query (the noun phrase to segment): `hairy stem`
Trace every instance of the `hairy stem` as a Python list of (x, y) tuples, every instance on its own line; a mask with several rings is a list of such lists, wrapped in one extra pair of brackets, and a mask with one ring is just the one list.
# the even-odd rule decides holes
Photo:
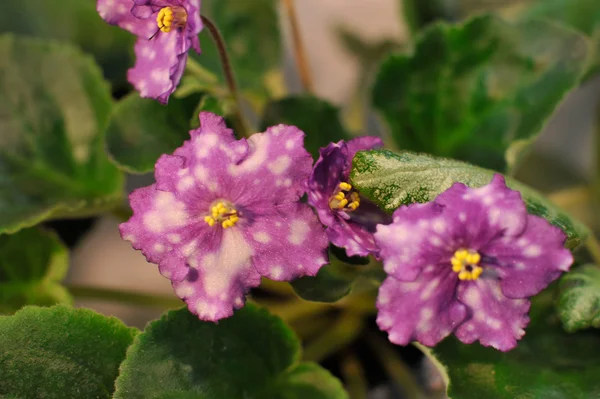
[(312, 76), (310, 72), (310, 69), (304, 46), (300, 32), (297, 15), (295, 9), (294, 0), (283, 0), (283, 5), (286, 10), (290, 24), (291, 31), (294, 48), (295, 59), (298, 71), (301, 81), (303, 87), (306, 92), (312, 93), (314, 89)]
[(216, 25), (208, 18), (202, 14), (201, 18), (204, 25), (208, 30), (217, 48), (225, 79), (231, 95), (235, 103), (234, 122), (236, 125), (236, 131), (244, 137), (249, 137), (250, 133), (245, 118), (243, 117), (240, 98), (236, 82), (231, 65), (224, 40)]

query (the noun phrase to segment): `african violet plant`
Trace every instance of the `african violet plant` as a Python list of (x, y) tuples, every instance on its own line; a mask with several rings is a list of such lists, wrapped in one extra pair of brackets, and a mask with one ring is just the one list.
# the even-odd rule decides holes
[[(390, 376), (408, 397), (427, 397), (431, 392), (402, 367), (395, 349), (415, 344), (442, 373), (450, 398), (589, 398), (600, 396), (600, 251), (592, 231), (533, 188), (517, 181), (535, 139), (564, 96), (597, 73), (600, 24), (600, 5), (586, 0), (529, 1), (518, 13), (473, 15), (452, 22), (430, 22), (418, 2), (404, 1), (406, 21), (415, 35), (402, 51), (345, 36), (363, 63), (365, 77), (378, 61), (369, 99), (381, 122), (360, 124), (361, 117), (341, 121), (337, 107), (315, 97), (292, 0), (281, 1), (282, 14), (290, 23), (297, 66), (306, 94), (283, 96), (279, 65), (281, 49), (276, 1), (201, 0), (59, 0), (67, 25), (79, 20), (93, 34), (70, 36), (83, 50), (65, 42), (65, 36), (42, 23), (56, 11), (41, 1), (8, 0), (2, 27), (0, 175), (0, 361), (0, 398), (367, 398), (364, 368), (350, 344), (365, 335)], [(68, 266), (68, 249), (44, 221), (98, 215), (109, 212), (121, 218), (119, 233), (172, 283), (175, 298), (167, 299), (169, 310), (142, 331), (88, 309), (72, 308), (74, 298), (99, 296), (165, 307), (160, 298), (62, 285)], [(125, 195), (124, 173), (135, 174), (153, 172), (154, 182)], [(341, 367), (327, 370), (318, 362), (337, 352), (344, 353)], [(44, 15), (38, 24), (23, 25), (18, 19)], [(124, 75), (134, 88), (130, 94)]]

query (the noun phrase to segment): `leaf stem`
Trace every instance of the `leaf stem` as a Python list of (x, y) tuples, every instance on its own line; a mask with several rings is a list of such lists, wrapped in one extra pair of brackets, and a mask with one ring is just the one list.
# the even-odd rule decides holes
[(178, 308), (182, 307), (183, 302), (177, 298), (169, 296), (157, 295), (143, 293), (137, 292), (123, 291), (115, 289), (85, 286), (67, 285), (66, 287), (71, 294), (76, 298), (95, 299), (111, 301), (156, 308), (167, 309)]
[(307, 344), (304, 351), (304, 359), (310, 361), (320, 362), (328, 356), (345, 347), (358, 338), (364, 327), (365, 320), (362, 314), (346, 311), (339, 318), (337, 321), (321, 334)]
[(368, 385), (363, 368), (356, 354), (352, 352), (349, 352), (345, 354), (341, 363), (341, 372), (347, 390), (351, 399), (367, 399)]
[(291, 30), (292, 38), (294, 45), (295, 60), (302, 84), (306, 92), (311, 93), (314, 91), (313, 81), (308, 62), (308, 59), (300, 32), (294, 1), (295, 0), (283, 0), (283, 5), (287, 12)]
[(372, 332), (367, 332), (366, 337), (369, 344), (378, 357), (387, 373), (403, 390), (407, 397), (412, 398), (425, 398), (427, 397), (419, 385), (414, 375), (410, 369), (397, 355), (395, 351), (390, 346), (390, 344), (378, 335)]
[(247, 123), (242, 113), (241, 103), (236, 81), (233, 72), (227, 51), (224, 39), (216, 26), (210, 19), (203, 15), (201, 15), (202, 22), (209, 32), (211, 37), (217, 48), (222, 67), (227, 85), (231, 95), (236, 105), (234, 112), (234, 122), (236, 125), (236, 131), (244, 137), (250, 137), (250, 132)]

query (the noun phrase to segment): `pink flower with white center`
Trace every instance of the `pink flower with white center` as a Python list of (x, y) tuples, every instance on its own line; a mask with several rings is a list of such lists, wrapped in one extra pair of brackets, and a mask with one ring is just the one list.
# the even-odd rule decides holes
[(245, 139), (237, 140), (222, 118), (204, 111), (200, 116), (201, 127), (191, 131), (191, 139), (171, 155), (163, 155), (156, 163), (155, 172), (156, 184), (133, 191), (129, 199), (134, 213), (129, 221), (120, 225), (121, 236), (144, 253), (149, 262), (158, 264), (160, 272), (172, 281), (176, 294), (186, 302), (190, 310), (204, 320), (214, 321), (233, 315), (233, 310), (242, 307), (249, 288), (259, 286), (261, 276), (280, 281), (287, 281), (306, 275), (314, 276), (327, 260), (328, 240), (316, 216), (308, 205), (299, 202), (311, 170), (312, 158), (303, 146), (303, 133), (294, 126), (279, 125)]
[(168, 101), (169, 97), (177, 87), (185, 69), (189, 49), (192, 48), (200, 54), (200, 47), (198, 35), (203, 26), (200, 15), (200, 0), (98, 0), (97, 9), (101, 17), (110, 24), (118, 26), (138, 36), (138, 40), (135, 46), (136, 64), (128, 73), (128, 79), (135, 87), (142, 97), (156, 99), (165, 105)]

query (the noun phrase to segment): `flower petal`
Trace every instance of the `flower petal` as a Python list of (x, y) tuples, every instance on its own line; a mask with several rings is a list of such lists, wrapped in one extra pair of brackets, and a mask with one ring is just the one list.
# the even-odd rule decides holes
[(108, 23), (112, 25), (116, 25), (138, 36), (145, 36), (150, 37), (157, 28), (156, 21), (154, 20), (140, 19), (133, 15), (132, 10), (134, 7), (132, 0), (97, 0), (97, 10), (100, 16)]
[(527, 228), (517, 238), (493, 240), (489, 245), (482, 249), (486, 256), (494, 258), (494, 266), (499, 274), (503, 293), (510, 298), (523, 298), (536, 295), (564, 272), (568, 271), (573, 261), (573, 257), (570, 251), (563, 247), (566, 237), (563, 231), (559, 228), (550, 224), (542, 218), (532, 215), (527, 215)]
[(347, 144), (348, 153), (347, 154), (348, 160), (350, 164), (346, 172), (349, 173), (349, 169), (356, 152), (363, 150), (368, 150), (383, 147), (383, 142), (379, 137), (369, 136), (361, 136), (348, 141)]
[(454, 251), (460, 247), (460, 243), (455, 242), (454, 226), (448, 216), (444, 211), (444, 207), (433, 202), (423, 204), (414, 204), (400, 207), (393, 213), (393, 223), (389, 225), (378, 225), (375, 235), (375, 240), (380, 249), (380, 255), (384, 261), (384, 268), (387, 273), (402, 281), (413, 281), (423, 269), (431, 265), (437, 265), (443, 263), (447, 264), (447, 269), (451, 271), (450, 260)]
[(134, 191), (130, 196), (130, 203), (134, 213), (129, 220), (119, 226), (122, 237), (126, 240), (131, 242), (134, 248), (140, 250), (150, 262), (159, 264), (159, 269), (164, 276), (173, 280), (180, 280), (184, 278), (188, 270), (186, 260), (189, 255), (189, 244), (192, 240), (200, 246), (210, 249), (210, 231), (207, 225), (198, 223), (195, 213), (173, 193), (157, 190), (155, 184)]
[(260, 276), (252, 265), (251, 258), (253, 254), (253, 248), (237, 228), (223, 229), (219, 245), (214, 251), (203, 251), (197, 254), (199, 258), (196, 268), (191, 269), (184, 281), (172, 283), (176, 294), (186, 302), (190, 311), (198, 315), (201, 320), (214, 321), (233, 315), (233, 310), (242, 307), (245, 302), (245, 295), (251, 288), (260, 285)]
[(315, 164), (308, 183), (308, 201), (317, 211), (320, 220), (327, 228), (326, 232), (330, 240), (334, 245), (345, 248), (349, 256), (365, 256), (378, 253), (378, 248), (373, 237), (376, 223), (390, 223), (385, 213), (363, 199), (359, 208), (352, 212), (346, 212), (342, 210), (332, 210), (329, 205), (330, 200), (337, 190), (341, 182), (347, 182), (353, 156), (357, 151), (374, 148), (382, 145), (381, 139), (374, 137), (366, 136), (350, 140), (347, 144), (343, 141), (336, 143), (331, 143), (326, 147), (320, 149), (320, 156)]
[(140, 37), (135, 45), (136, 63), (134, 67), (128, 71), (128, 79), (139, 92), (141, 97), (148, 98), (154, 98), (166, 104), (169, 96), (175, 89), (180, 80), (183, 69), (187, 60), (187, 51), (189, 47), (182, 32), (177, 30), (167, 33), (161, 32), (151, 40), (144, 36)]
[(248, 150), (247, 154), (236, 163), (228, 166), (227, 171), (236, 181), (241, 190), (237, 201), (255, 209), (263, 208), (269, 211), (273, 204), (280, 204), (297, 201), (306, 191), (306, 182), (311, 170), (312, 158), (303, 145), (304, 133), (294, 126), (279, 125), (268, 128), (266, 132), (254, 134), (247, 140)]
[(451, 269), (443, 269), (434, 267), (424, 272), (414, 282), (402, 282), (389, 275), (380, 287), (377, 302), (378, 313), (377, 322), (379, 328), (389, 333), (389, 340), (395, 344), (404, 345), (416, 340), (431, 347), (447, 336), (464, 320), (467, 315), (466, 307), (455, 299), (455, 289), (458, 281)]
[(510, 189), (506, 186), (504, 178), (497, 173), (489, 184), (476, 189), (470, 188), (461, 183), (456, 183), (450, 188), (441, 194), (435, 199), (436, 203), (442, 205), (446, 208), (445, 212), (449, 217), (453, 217), (452, 225), (464, 225), (461, 229), (455, 232), (465, 241), (469, 243), (471, 249), (478, 250), (492, 239), (500, 234), (504, 236), (515, 236), (520, 234), (525, 227), (527, 222), (526, 218), (527, 214), (525, 204), (519, 192)]
[(305, 204), (296, 203), (285, 207), (280, 207), (264, 214), (256, 214), (253, 222), (247, 225), (244, 234), (247, 240), (255, 251), (253, 262), (256, 269), (261, 275), (277, 281), (289, 281), (301, 276), (307, 275), (312, 276), (316, 275), (321, 266), (327, 263), (327, 256), (328, 240), (321, 225), (310, 207)]
[(459, 283), (457, 294), (460, 301), (469, 307), (471, 317), (456, 330), (456, 336), (463, 342), (469, 344), (478, 339), (483, 346), (491, 346), (502, 351), (507, 351), (515, 347), (518, 341), (525, 333), (524, 329), (530, 320), (527, 314), (531, 303), (525, 299), (511, 299), (504, 296), (497, 280), (481, 278), (477, 280)]

